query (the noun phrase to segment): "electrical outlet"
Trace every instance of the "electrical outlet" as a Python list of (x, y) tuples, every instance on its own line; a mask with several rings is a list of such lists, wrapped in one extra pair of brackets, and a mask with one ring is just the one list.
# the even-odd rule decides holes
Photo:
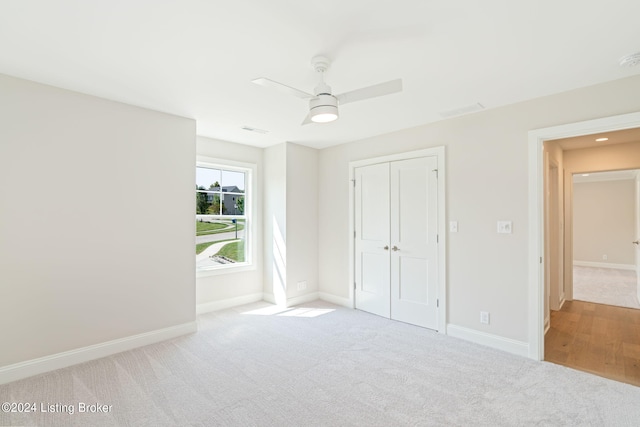
[(458, 222), (456, 221), (450, 221), (450, 226), (449, 231), (453, 233), (458, 232)]
[(603, 254), (602, 257), (603, 260), (607, 260), (608, 258), (609, 257), (605, 254)]
[(297, 288), (300, 292), (300, 290), (305, 290), (307, 287), (307, 283), (306, 281), (302, 281), (297, 283)]
[(511, 234), (512, 232), (512, 221), (498, 221), (497, 224), (497, 232), (503, 234)]
[(490, 316), (489, 312), (481, 311), (480, 314), (480, 323), (489, 325), (488, 324), (490, 323)]

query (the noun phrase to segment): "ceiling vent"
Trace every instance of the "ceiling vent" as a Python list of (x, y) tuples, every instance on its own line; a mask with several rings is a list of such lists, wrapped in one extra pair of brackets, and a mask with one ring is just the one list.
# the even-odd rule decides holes
[(481, 103), (476, 103), (466, 106), (460, 107), (453, 109), (439, 112), (440, 116), (444, 118), (449, 118), (463, 115), (483, 110), (485, 108)]
[(246, 126), (242, 126), (241, 129), (248, 131), (257, 133), (264, 134), (268, 133), (268, 131), (266, 130), (256, 128), (248, 126), (244, 125)]
[(632, 67), (636, 66), (640, 64), (640, 52), (625, 56), (620, 59), (620, 66), (627, 67)]

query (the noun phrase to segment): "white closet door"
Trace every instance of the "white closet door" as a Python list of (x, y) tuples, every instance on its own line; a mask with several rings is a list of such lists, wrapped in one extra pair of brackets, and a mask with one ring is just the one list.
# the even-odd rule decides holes
[(397, 320), (433, 329), (438, 329), (437, 303), (438, 267), (437, 229), (438, 225), (437, 186), (437, 156), (392, 162), (390, 167), (391, 273), (391, 318)]
[(389, 163), (384, 163), (355, 168), (355, 234), (355, 294), (356, 308), (385, 317), (390, 317), (390, 291), (389, 210)]

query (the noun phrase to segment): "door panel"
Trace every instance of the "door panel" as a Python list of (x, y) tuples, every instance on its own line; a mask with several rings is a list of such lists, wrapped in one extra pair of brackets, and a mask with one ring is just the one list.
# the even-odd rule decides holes
[(438, 329), (437, 314), (437, 286), (438, 282), (437, 267), (438, 263), (437, 254), (437, 157), (426, 157), (394, 162), (390, 166), (390, 183), (391, 263), (391, 318), (433, 329)]
[(390, 289), (389, 282), (390, 278), (389, 243), (389, 163), (385, 163), (355, 168), (355, 228), (356, 232), (355, 241), (355, 296), (356, 308), (385, 317), (390, 317)]
[(398, 296), (401, 301), (412, 303), (427, 304), (429, 303), (428, 287), (421, 285), (428, 282), (428, 261), (423, 258), (416, 258), (407, 256), (399, 257), (399, 285)]

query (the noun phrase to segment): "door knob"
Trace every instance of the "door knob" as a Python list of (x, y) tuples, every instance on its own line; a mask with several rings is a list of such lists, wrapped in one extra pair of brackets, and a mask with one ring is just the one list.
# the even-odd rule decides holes
[(400, 249), (398, 247), (394, 245), (392, 248), (393, 251), (397, 251)]
[(386, 244), (383, 248), (384, 250), (388, 250), (389, 248), (388, 244), (387, 246)]
[(633, 244), (638, 245), (640, 244), (639, 240), (635, 240), (637, 241), (632, 242)]

